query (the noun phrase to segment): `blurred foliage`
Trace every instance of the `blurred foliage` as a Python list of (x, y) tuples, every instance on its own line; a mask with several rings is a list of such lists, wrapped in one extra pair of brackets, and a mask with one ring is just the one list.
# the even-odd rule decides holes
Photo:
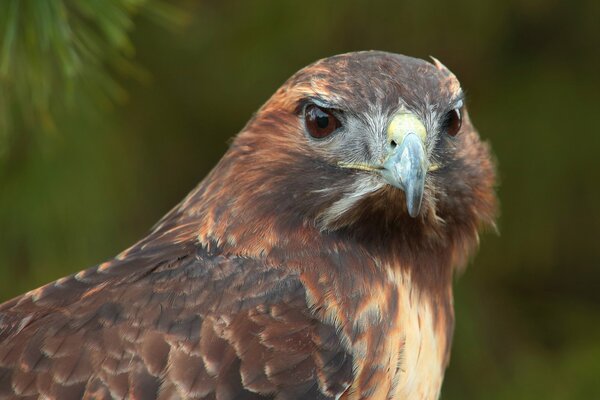
[[(371, 0), (282, 2), (277, 0), (245, 1), (180, 1), (172, 2), (190, 19), (184, 31), (169, 33), (146, 18), (122, 11), (129, 22), (114, 22), (130, 41), (126, 46), (105, 33), (93, 17), (83, 18), (105, 45), (98, 62), (76, 56), (78, 68), (106, 75), (130, 98), (117, 107), (88, 111), (96, 96), (114, 98), (93, 74), (77, 80), (65, 80), (58, 52), (38, 50), (39, 66), (26, 66), (27, 74), (17, 73), (26, 59), (19, 48), (53, 49), (54, 43), (37, 34), (43, 25), (22, 19), (18, 36), (8, 61), (5, 55), (8, 34), (1, 33), (2, 99), (11, 98), (11, 105), (0, 112), (18, 122), (8, 128), (11, 145), (0, 165), (0, 299), (4, 299), (111, 257), (143, 235), (156, 220), (182, 198), (207, 173), (226, 149), (227, 141), (290, 74), (314, 60), (341, 52), (373, 48), (423, 57), (434, 54), (456, 73), (466, 90), (471, 115), (483, 138), (490, 141), (499, 162), (501, 208), (500, 235), (484, 234), (480, 253), (455, 286), (457, 323), (452, 358), (443, 389), (443, 399), (600, 399), (600, 244), (600, 185), (598, 114), (600, 83), (600, 3), (596, 0), (569, 1), (535, 0), (486, 2), (470, 0), (424, 2)], [(44, 118), (21, 118), (24, 112), (39, 112), (34, 99), (44, 92), (56, 135), (44, 135)], [(126, 64), (131, 63), (135, 48), (135, 64), (145, 67), (147, 79), (138, 80), (105, 57), (115, 51)], [(6, 32), (7, 11), (2, 10), (0, 32)], [(77, 2), (58, 2), (71, 12)], [(147, 2), (133, 2), (135, 11), (147, 7)], [(96, 5), (123, 4), (131, 2), (106, 1)], [(7, 10), (12, 1), (5, 0), (0, 7)]]
[(115, 71), (142, 79), (145, 73), (131, 62), (135, 49), (128, 35), (133, 27), (133, 16), (143, 14), (165, 25), (174, 26), (181, 23), (183, 15), (175, 8), (165, 3), (146, 0), (4, 0), (0, 5), (0, 112), (4, 117), (0, 121), (0, 157), (10, 149), (10, 134), (22, 125), (29, 130), (39, 129), (46, 132), (55, 130), (54, 114), (63, 110), (65, 106), (81, 106), (81, 100), (91, 106), (105, 107), (114, 101), (124, 100), (126, 92), (113, 76)]

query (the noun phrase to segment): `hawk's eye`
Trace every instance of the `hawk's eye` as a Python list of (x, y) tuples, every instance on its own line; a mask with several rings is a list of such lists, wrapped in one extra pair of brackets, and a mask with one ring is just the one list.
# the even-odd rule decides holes
[(331, 111), (317, 106), (313, 104), (306, 106), (305, 113), (305, 121), (306, 127), (310, 135), (315, 138), (323, 138), (328, 136), (341, 126), (341, 124)]
[(442, 127), (446, 132), (449, 135), (453, 137), (457, 135), (460, 130), (462, 123), (462, 108), (455, 108), (447, 113)]

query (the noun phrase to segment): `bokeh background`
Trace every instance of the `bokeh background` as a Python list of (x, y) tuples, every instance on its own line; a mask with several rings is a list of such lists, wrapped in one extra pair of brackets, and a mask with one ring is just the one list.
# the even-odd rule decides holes
[(467, 93), (470, 113), (483, 138), (490, 141), (499, 162), (501, 210), (498, 234), (484, 234), (479, 254), (456, 283), (457, 326), (451, 364), (443, 388), (442, 399), (600, 399), (600, 136), (600, 1), (537, 0), (484, 2), (479, 0), (419, 1), (187, 1), (108, 0), (104, 2), (69, 1), (3, 0), (0, 4), (0, 301), (107, 259), (143, 236), (153, 224), (201, 180), (226, 150), (228, 140), (289, 75), (316, 59), (351, 50), (380, 49), (419, 57), (436, 56), (456, 73)]

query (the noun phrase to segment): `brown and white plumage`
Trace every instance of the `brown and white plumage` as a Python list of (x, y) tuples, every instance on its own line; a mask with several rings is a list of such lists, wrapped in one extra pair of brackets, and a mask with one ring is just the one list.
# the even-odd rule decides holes
[[(443, 65), (383, 52), (360, 52), (331, 57), (304, 68), (287, 81), (247, 124), (217, 166), (183, 202), (163, 218), (146, 238), (110, 261), (32, 291), (0, 305), (0, 399), (42, 398), (223, 399), (437, 399), (449, 355), (453, 324), (451, 279), (454, 268), (463, 264), (477, 244), (479, 228), (492, 223), (495, 209), (494, 173), (487, 146), (481, 142), (465, 111), (459, 135), (448, 137), (445, 122), (462, 97), (458, 81)], [(422, 205), (410, 205), (406, 193), (383, 179), (380, 166), (390, 149), (390, 122), (400, 113), (423, 125), (423, 154), (430, 166), (421, 189)], [(323, 140), (310, 137), (304, 119), (307, 103), (333, 110), (342, 126)]]

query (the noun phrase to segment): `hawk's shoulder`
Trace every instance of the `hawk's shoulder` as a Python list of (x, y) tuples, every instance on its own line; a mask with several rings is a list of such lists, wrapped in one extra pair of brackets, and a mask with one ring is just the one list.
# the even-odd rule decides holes
[(0, 398), (16, 398), (41, 395), (51, 398), (79, 398), (85, 395), (101, 398), (122, 397), (175, 399), (180, 398), (259, 398), (276, 396), (283, 398), (333, 398), (348, 386), (352, 371), (352, 359), (340, 342), (334, 327), (318, 320), (307, 305), (305, 289), (297, 272), (278, 266), (268, 266), (261, 261), (240, 257), (213, 256), (198, 246), (174, 246), (169, 251), (140, 247), (113, 261), (57, 281), (6, 303), (0, 306)]

